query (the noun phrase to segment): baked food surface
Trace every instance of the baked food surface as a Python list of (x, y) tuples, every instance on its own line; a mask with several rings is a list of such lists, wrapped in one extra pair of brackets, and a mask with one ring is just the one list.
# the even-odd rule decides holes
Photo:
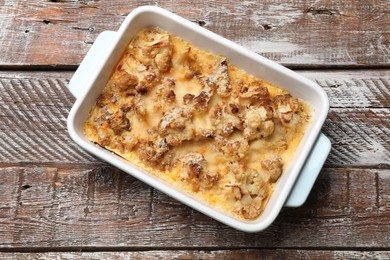
[(147, 28), (139, 33), (129, 44), (111, 77), (102, 92), (84, 125), (85, 134), (93, 142), (121, 156), (151, 174), (209, 204), (240, 219), (254, 219), (261, 214), (273, 190), (274, 186), (289, 164), (310, 120), (311, 108), (307, 103), (292, 96), (284, 89), (274, 86), (261, 79), (249, 74), (233, 65), (224, 57), (201, 50), (180, 38), (157, 28)]

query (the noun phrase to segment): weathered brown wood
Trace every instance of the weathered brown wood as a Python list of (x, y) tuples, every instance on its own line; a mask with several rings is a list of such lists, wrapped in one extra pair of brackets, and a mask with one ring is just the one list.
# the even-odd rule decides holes
[(98, 260), (105, 259), (114, 259), (118, 260), (133, 259), (211, 259), (215, 260), (230, 259), (240, 259), (244, 260), (261, 259), (267, 260), (268, 259), (312, 259), (316, 260), (329, 259), (386, 259), (390, 258), (390, 251), (337, 251), (288, 249), (266, 250), (259, 250), (249, 249), (247, 250), (224, 250), (212, 251), (190, 250), (180, 250), (160, 251), (162, 250), (150, 251), (122, 252), (76, 252), (56, 253), (52, 252), (46, 253), (0, 253), (0, 260), (16, 259), (21, 260), (39, 259), (54, 260), (61, 259), (65, 260), (82, 259)]
[(68, 248), (89, 249), (106, 248), (124, 249), (188, 247), (213, 248), (303, 248), (322, 249), (374, 248), (389, 249), (390, 229), (389, 223), (390, 219), (390, 170), (384, 170), (340, 168), (336, 169), (323, 169), (306, 204), (299, 208), (285, 208), (273, 224), (263, 232), (255, 234), (248, 234), (234, 230), (207, 217), (187, 207), (125, 174), (113, 168), (104, 166), (80, 170), (34, 167), (22, 167), (0, 168), (0, 249), (31, 250), (42, 248)]
[(329, 98), (331, 108), (359, 108), (363, 107), (368, 108), (390, 108), (390, 70), (326, 70), (321, 71), (297, 71), (302, 75), (316, 82), (325, 89)]
[(376, 165), (383, 167), (389, 168), (390, 148), (389, 138), (390, 134), (390, 109), (331, 109), (327, 119), (323, 127), (323, 132), (332, 140), (332, 150), (327, 161), (327, 165), (332, 166), (359, 165), (372, 167)]
[[(32, 163), (94, 163), (99, 161), (81, 149), (69, 137), (66, 126), (66, 119), (74, 99), (66, 88), (68, 80), (72, 73), (44, 72), (27, 72), (23, 73), (7, 72), (0, 72), (0, 162), (9, 164)], [(390, 135), (390, 114), (389, 105), (390, 95), (389, 86), (390, 78), (386, 75), (387, 71), (378, 72), (364, 71), (351, 73), (320, 72), (303, 72), (303, 74), (315, 79), (323, 86), (329, 95), (333, 107), (322, 130), (331, 138), (333, 148), (326, 165), (331, 168), (345, 165), (354, 166), (389, 167), (390, 149), (388, 139)]]
[(107, 1), (20, 1), (4, 1), (0, 6), (0, 64), (4, 66), (33, 65), (49, 65), (62, 66), (79, 64), (85, 54), (99, 33), (105, 30), (117, 30), (127, 14), (135, 7), (143, 5), (157, 5), (172, 11), (244, 46), (269, 58), (290, 66), (316, 67), (336, 65), (355, 66), (388, 66), (389, 62), (390, 31), (389, 33), (390, 17), (388, 2), (384, 0), (349, 2), (328, 0), (324, 1), (295, 1), (291, 2), (281, 1), (229, 1), (221, 0), (208, 2), (202, 1), (122, 1), (117, 0)]

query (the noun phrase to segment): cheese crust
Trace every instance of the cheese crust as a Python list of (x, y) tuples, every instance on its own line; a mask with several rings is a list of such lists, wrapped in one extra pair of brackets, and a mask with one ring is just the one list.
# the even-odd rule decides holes
[(276, 183), (290, 162), (311, 118), (311, 108), (309, 104), (292, 96), (285, 90), (247, 73), (233, 65), (224, 57), (197, 48), (179, 37), (158, 28), (148, 28), (141, 31), (129, 44), (97, 101), (84, 125), (85, 134), (93, 142), (119, 155), (149, 173), (209, 204), (240, 219), (253, 219), (259, 217), (267, 203)]

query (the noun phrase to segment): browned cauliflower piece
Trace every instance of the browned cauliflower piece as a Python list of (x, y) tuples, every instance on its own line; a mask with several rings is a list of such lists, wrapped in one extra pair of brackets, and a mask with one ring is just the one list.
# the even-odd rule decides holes
[(155, 97), (154, 95), (154, 100), (161, 108), (165, 106), (167, 102), (171, 104), (176, 102), (176, 95), (174, 91), (175, 83), (173, 79), (171, 78), (165, 78), (159, 86), (157, 87)]
[(129, 131), (130, 129), (130, 123), (128, 119), (123, 112), (119, 109), (111, 114), (108, 120), (109, 127), (113, 130), (115, 134), (118, 134), (125, 130)]
[[(161, 32), (155, 29), (148, 29), (141, 36), (135, 39), (131, 46), (125, 53), (125, 57), (122, 63), (118, 65), (117, 70), (112, 76), (111, 81), (114, 85), (119, 87), (127, 92), (131, 90), (130, 94), (134, 95), (138, 93), (141, 94), (145, 94), (156, 86), (160, 81), (163, 75), (162, 74), (168, 71), (171, 67), (172, 47), (171, 39), (169, 34)], [(136, 77), (132, 75), (138, 75)]]
[(243, 122), (235, 110), (239, 108), (233, 104), (229, 104), (222, 107), (218, 105), (215, 106), (209, 111), (210, 121), (213, 125), (217, 134), (226, 137), (232, 134), (235, 129), (243, 130)]
[(110, 145), (111, 143), (111, 139), (113, 135), (112, 132), (112, 130), (108, 129), (108, 124), (106, 123), (102, 125), (103, 126), (96, 129), (97, 135), (97, 143), (100, 145), (105, 147)]
[(136, 115), (140, 117), (141, 118), (142, 118), (146, 115), (147, 111), (144, 104), (144, 101), (138, 97), (136, 99), (135, 97), (134, 104), (134, 110), (136, 113)]
[(116, 98), (113, 94), (112, 92), (105, 91), (99, 96), (96, 102), (96, 105), (101, 108), (109, 104), (116, 103)]
[[(196, 96), (194, 96), (192, 100), (195, 111), (204, 112), (205, 112), (208, 110), (208, 106), (211, 99), (214, 93), (214, 90), (207, 84), (203, 84), (205, 83), (201, 80), (198, 81), (203, 85), (203, 88), (200, 93)], [(188, 98), (189, 96), (185, 97)], [(184, 100), (183, 100), (183, 101), (187, 102)]]
[(251, 219), (257, 217), (261, 213), (262, 207), (262, 203), (263, 199), (267, 196), (269, 192), (268, 179), (268, 175), (254, 170), (255, 169), (247, 169), (244, 174), (239, 175), (239, 182), (236, 184), (229, 185), (233, 194), (237, 201), (236, 207), (236, 211), (240, 212), (245, 218)]
[(210, 188), (212, 186), (218, 181), (219, 177), (218, 173), (212, 172), (207, 168), (207, 162), (202, 154), (194, 152), (186, 154), (183, 158), (181, 162), (182, 162), (180, 176), (182, 180), (191, 183), (193, 191), (198, 191), (200, 187), (206, 188)]
[(133, 90), (138, 83), (138, 77), (122, 69), (120, 70), (116, 70), (113, 74), (111, 78), (112, 81), (115, 86), (122, 90), (127, 90), (133, 88)]
[(215, 138), (216, 135), (214, 130), (213, 129), (203, 128), (196, 128), (195, 130), (195, 134), (198, 140), (207, 139), (211, 139)]
[(194, 127), (191, 123), (192, 114), (192, 110), (187, 107), (173, 107), (170, 111), (166, 112), (161, 120), (158, 125), (158, 130), (159, 134), (165, 137), (169, 145), (176, 146), (186, 140), (190, 140), (195, 137), (194, 132), (195, 132)]
[(184, 180), (189, 180), (195, 178), (199, 178), (207, 162), (206, 161), (203, 155), (199, 153), (187, 153), (182, 160), (182, 169), (183, 169), (180, 173), (180, 177)]
[(219, 64), (218, 64), (214, 71), (210, 74), (210, 76), (205, 79), (205, 83), (211, 87), (211, 88), (216, 90), (216, 93), (222, 97), (228, 97), (230, 96), (231, 86), (229, 81), (228, 70), (228, 64), (226, 60), (224, 60)]
[(231, 158), (235, 159), (235, 160), (243, 158), (246, 156), (249, 150), (249, 146), (248, 142), (244, 139), (234, 140), (236, 141), (230, 141), (223, 137), (219, 136), (215, 138), (216, 149), (217, 148), (218, 149), (223, 153)]
[(264, 106), (269, 104), (271, 100), (270, 99), (270, 95), (268, 90), (269, 89), (265, 87), (259, 82), (255, 82), (248, 86), (246, 85), (241, 86), (239, 96), (241, 100), (245, 103), (245, 101), (249, 102), (251, 105)]
[(142, 80), (140, 80), (138, 84), (135, 87), (136, 92), (142, 95), (147, 93), (151, 90), (158, 84), (159, 80), (156, 75), (155, 72), (148, 72), (150, 73), (145, 73), (141, 74), (142, 76)]
[(281, 123), (284, 125), (288, 125), (291, 121), (295, 112), (298, 110), (299, 106), (299, 102), (297, 98), (293, 97), (289, 94), (284, 94), (286, 95), (279, 95), (275, 97), (273, 101), (275, 113), (276, 117), (280, 119)]
[(121, 136), (120, 138), (120, 142), (123, 147), (123, 150), (126, 151), (130, 151), (137, 145), (138, 141), (138, 139), (129, 132), (124, 132)]
[(195, 97), (195, 95), (188, 93), (184, 95), (183, 98), (183, 103), (184, 105), (188, 105), (192, 103), (192, 102)]
[(280, 157), (277, 158), (273, 160), (265, 160), (261, 162), (261, 166), (267, 171), (268, 171), (270, 176), (270, 180), (273, 182), (275, 182), (278, 180), (281, 175), (283, 171), (283, 165), (282, 161)]
[(130, 123), (128, 119), (123, 111), (114, 107), (110, 107), (106, 106), (99, 110), (99, 115), (100, 116), (96, 117), (95, 122), (98, 123), (99, 127), (105, 131), (107, 130), (107, 128), (112, 130), (115, 134), (119, 134), (124, 130), (130, 131)]
[(152, 64), (148, 65), (142, 64), (143, 60), (138, 60), (136, 55), (130, 54), (127, 58), (125, 63), (121, 66), (123, 70), (127, 70), (127, 73), (137, 75), (137, 80), (138, 78), (137, 84), (134, 84), (133, 88), (127, 89), (126, 93), (135, 95), (136, 94), (145, 94), (152, 89), (158, 84), (160, 80), (160, 76), (156, 66)]
[(110, 148), (119, 150), (120, 153), (128, 152), (132, 150), (137, 145), (138, 141), (138, 139), (129, 132), (128, 131), (124, 131), (121, 135), (117, 135), (115, 136), (111, 139)]
[(156, 55), (155, 60), (157, 67), (161, 72), (165, 72), (169, 70), (171, 66), (171, 49), (165, 48), (164, 48)]
[(274, 123), (272, 120), (273, 116), (273, 112), (270, 108), (259, 106), (261, 107), (250, 107), (245, 115), (244, 127), (244, 134), (245, 138), (249, 141), (270, 136), (274, 130)]
[(185, 68), (184, 77), (186, 79), (192, 79), (195, 75), (195, 71), (194, 71), (192, 66), (191, 65), (191, 59), (190, 57), (191, 47), (189, 47), (185, 50), (184, 50), (181, 61), (181, 65), (182, 63), (184, 70)]
[(251, 219), (256, 218), (262, 211), (262, 199), (259, 197), (254, 197), (254, 198), (250, 195), (244, 195), (240, 201), (240, 205), (241, 207), (239, 211), (245, 217), (243, 218)]
[(143, 47), (143, 51), (144, 57), (148, 57), (151, 59), (145, 62), (147, 65), (151, 65), (155, 64), (159, 72), (166, 72), (171, 68), (172, 47), (170, 35), (165, 33), (161, 33), (157, 32), (151, 35), (150, 41), (145, 44), (147, 45)]
[(169, 111), (165, 113), (158, 126), (160, 133), (164, 133), (169, 129), (177, 129), (181, 130), (185, 128), (186, 124), (186, 122), (192, 118), (192, 116), (191, 112), (188, 108), (184, 107), (175, 107)]
[(241, 91), (240, 96), (241, 98), (246, 99), (251, 99), (254, 101), (264, 99), (269, 99), (270, 97), (269, 93), (268, 88), (267, 88), (263, 86), (251, 85), (250, 86), (242, 85), (240, 91)]
[(156, 165), (160, 163), (163, 158), (163, 156), (170, 150), (169, 146), (166, 141), (164, 137), (156, 136), (158, 137), (154, 140), (139, 139), (137, 143), (135, 148), (141, 159), (147, 163), (155, 164)]

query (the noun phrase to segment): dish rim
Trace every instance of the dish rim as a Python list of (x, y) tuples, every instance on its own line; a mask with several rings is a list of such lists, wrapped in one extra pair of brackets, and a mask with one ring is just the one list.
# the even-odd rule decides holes
[[(120, 27), (113, 40), (109, 48), (103, 56), (102, 61), (97, 67), (89, 81), (80, 93), (68, 116), (67, 124), (69, 133), (72, 139), (84, 149), (103, 160), (126, 172), (140, 180), (181, 202), (225, 224), (242, 231), (249, 232), (257, 232), (266, 228), (275, 220), (288, 196), (310, 151), (313, 146), (328, 113), (329, 107), (329, 100), (324, 90), (317, 84), (290, 70), (277, 63), (272, 61), (218, 35), (164, 9), (153, 6), (143, 6), (135, 9), (128, 15)], [(78, 111), (82, 108), (83, 102), (86, 98), (88, 93), (97, 82), (103, 68), (107, 63), (127, 28), (136, 17), (146, 13), (153, 15), (161, 15), (188, 28), (197, 33), (209, 38), (217, 43), (222, 44), (237, 51), (240, 54), (252, 55), (263, 63), (262, 65), (259, 61), (259, 66), (264, 66), (264, 62), (270, 68), (283, 75), (294, 78), (306, 86), (312, 88), (317, 94), (322, 103), (320, 117), (316, 118), (316, 122), (312, 122), (310, 133), (306, 133), (308, 145), (302, 146), (304, 156), (300, 156), (299, 163), (294, 162), (290, 163), (296, 165), (292, 175), (287, 181), (288, 190), (281, 192), (280, 198), (276, 200), (277, 204), (272, 206), (271, 213), (262, 221), (245, 221), (228, 215), (188, 194), (184, 191), (176, 189), (158, 178), (141, 170), (118, 156), (114, 156), (109, 152), (88, 142), (77, 133), (76, 126), (76, 116)], [(271, 206), (267, 204), (266, 208)]]

